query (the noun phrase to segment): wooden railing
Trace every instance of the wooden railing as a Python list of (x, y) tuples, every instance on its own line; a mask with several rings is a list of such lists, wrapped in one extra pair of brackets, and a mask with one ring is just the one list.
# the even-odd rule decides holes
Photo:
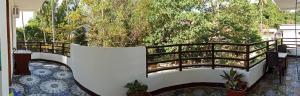
[(201, 67), (209, 67), (213, 69), (221, 67), (225, 67), (238, 68), (244, 69), (248, 71), (253, 67), (266, 59), (266, 51), (277, 51), (277, 45), (282, 44), (283, 39), (278, 39), (276, 40), (272, 40), (254, 43), (246, 44), (221, 43), (211, 43), (189, 44), (177, 44), (173, 45), (151, 46), (146, 46), (146, 57), (147, 69), (146, 67), (147, 74), (149, 73), (166, 70), (172, 70), (177, 69), (181, 71), (185, 69)]
[[(248, 71), (253, 67), (266, 59), (266, 51), (277, 51), (277, 45), (282, 44), (286, 44), (290, 48), (296, 48), (298, 41), (300, 46), (300, 38), (281, 38), (281, 39), (265, 41), (261, 42), (246, 44), (221, 43), (211, 43), (189, 44), (177, 44), (173, 45), (151, 46), (146, 46), (146, 70), (147, 74), (159, 71), (168, 70), (172, 70), (177, 69), (181, 71), (185, 69), (201, 67), (208, 67), (213, 69), (221, 67), (225, 67), (238, 68), (244, 69)], [(30, 50), (33, 52), (41, 52), (57, 54), (68, 56), (70, 55), (70, 43), (54, 42), (17, 42), (17, 49), (25, 49)]]
[(20, 50), (29, 50), (33, 52), (40, 52), (49, 53), (58, 54), (66, 56), (69, 56), (70, 54), (70, 43), (54, 42), (17, 42), (17, 49)]

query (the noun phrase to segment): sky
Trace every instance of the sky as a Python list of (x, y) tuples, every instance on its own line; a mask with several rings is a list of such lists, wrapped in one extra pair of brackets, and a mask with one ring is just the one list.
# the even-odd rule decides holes
[[(24, 20), (24, 24), (26, 27), (26, 25), (31, 18), (33, 18), (34, 14), (33, 11), (24, 11), (23, 13), (24, 17), (23, 15)], [(22, 20), (22, 12), (21, 10), (19, 18), (16, 18), (16, 27), (18, 28), (22, 28), (23, 27)]]

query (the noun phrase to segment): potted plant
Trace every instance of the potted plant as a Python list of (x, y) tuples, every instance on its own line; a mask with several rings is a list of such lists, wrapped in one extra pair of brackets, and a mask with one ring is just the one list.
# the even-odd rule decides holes
[(127, 95), (128, 96), (152, 96), (147, 92), (148, 86), (146, 85), (141, 83), (137, 80), (136, 80), (133, 82), (127, 83), (125, 86), (125, 88), (128, 88)]
[(228, 88), (227, 92), (227, 96), (246, 96), (247, 82), (242, 81), (241, 78), (245, 76), (243, 74), (239, 74), (236, 70), (233, 70), (233, 67), (228, 73), (224, 71), (223, 70), (224, 74), (223, 75), (219, 75), (223, 77), (223, 79), (227, 80), (226, 83), (226, 87)]

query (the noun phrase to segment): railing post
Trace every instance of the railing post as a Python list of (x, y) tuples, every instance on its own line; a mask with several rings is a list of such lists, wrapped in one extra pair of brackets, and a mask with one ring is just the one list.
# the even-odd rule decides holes
[(213, 43), (211, 43), (211, 51), (212, 57), (211, 55), (212, 65), (212, 69), (215, 69), (215, 53), (214, 55), (215, 51), (214, 53), (215, 49), (215, 44)]
[(266, 41), (266, 50), (268, 53), (269, 49), (269, 41)]
[(275, 43), (275, 52), (279, 51), (278, 50), (278, 42), (276, 38)]
[(280, 38), (281, 42), (281, 46), (283, 43), (283, 38)]
[(42, 42), (39, 42), (39, 51), (42, 52)]
[(249, 65), (251, 64), (249, 64), (250, 58), (250, 45), (248, 43), (246, 46), (246, 57), (244, 62), (246, 66), (247, 69), (245, 70), (249, 71), (250, 67)]
[(148, 61), (148, 57), (149, 59), (148, 54), (149, 56), (148, 48), (146, 46), (146, 77), (148, 78), (149, 69), (148, 68), (148, 64), (149, 66)]
[(54, 46), (54, 42), (52, 42), (52, 53), (55, 53)]
[(178, 56), (179, 59), (179, 70), (182, 71), (182, 45), (180, 45), (182, 44), (178, 45), (178, 49), (179, 55), (178, 53), (179, 57)]
[(65, 43), (62, 43), (62, 55), (66, 56), (65, 55)]

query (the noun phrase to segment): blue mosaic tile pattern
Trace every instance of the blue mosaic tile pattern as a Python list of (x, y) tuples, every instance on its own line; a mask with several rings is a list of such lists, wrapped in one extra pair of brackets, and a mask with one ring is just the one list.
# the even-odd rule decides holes
[(76, 85), (71, 71), (65, 66), (60, 65), (52, 62), (38, 61), (34, 61), (30, 63), (29, 68), (31, 72), (31, 75), (14, 75), (12, 80), (13, 82), (11, 89), (15, 91), (19, 92), (24, 96), (90, 96), (82, 90)]

